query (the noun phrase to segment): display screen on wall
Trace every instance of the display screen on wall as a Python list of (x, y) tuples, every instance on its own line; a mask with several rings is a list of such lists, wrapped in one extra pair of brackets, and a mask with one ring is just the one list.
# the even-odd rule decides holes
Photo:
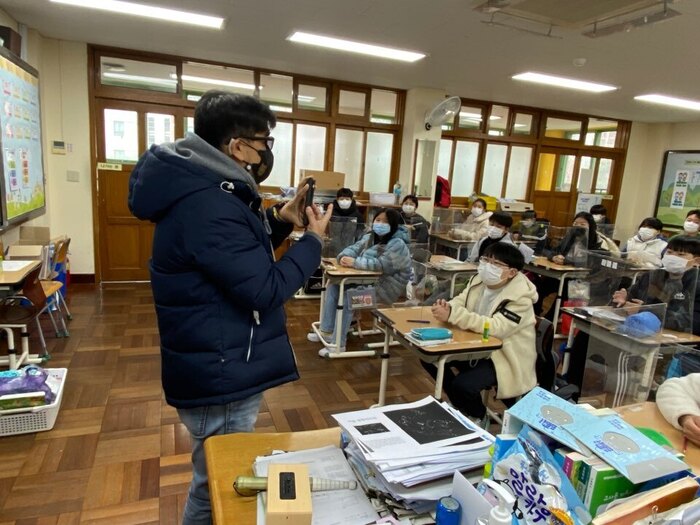
[(41, 127), (38, 72), (30, 66), (4, 49), (0, 47), (0, 148), (2, 152), (2, 162), (3, 176), (1, 182), (3, 226), (11, 225), (43, 213), (45, 209), (45, 185), (42, 152)]
[(655, 216), (661, 220), (665, 226), (682, 227), (686, 216), (687, 212), (693, 209), (700, 208), (700, 151), (666, 151), (665, 154), (657, 197), (656, 211)]

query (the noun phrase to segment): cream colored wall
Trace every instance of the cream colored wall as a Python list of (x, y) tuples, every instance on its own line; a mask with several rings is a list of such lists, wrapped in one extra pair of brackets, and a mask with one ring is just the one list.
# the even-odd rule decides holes
[(686, 149), (700, 150), (700, 122), (693, 122), (670, 124), (647, 124), (634, 122), (632, 128), (627, 158), (624, 172), (616, 223), (616, 239), (635, 231), (641, 219), (654, 214), (658, 188), (665, 151)]

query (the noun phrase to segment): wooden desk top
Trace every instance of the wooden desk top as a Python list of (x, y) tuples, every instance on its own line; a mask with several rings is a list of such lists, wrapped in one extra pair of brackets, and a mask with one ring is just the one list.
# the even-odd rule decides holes
[[(471, 350), (475, 351), (496, 350), (502, 348), (502, 340), (490, 336), (487, 342), (482, 342), (480, 334), (460, 329), (452, 325), (437, 321), (432, 315), (430, 306), (416, 307), (390, 308), (374, 310), (373, 314), (404, 336), (414, 328), (427, 327), (440, 327), (449, 328), (453, 333), (453, 342), (447, 344), (424, 347), (412, 342), (410, 343), (422, 353), (428, 355), (450, 354), (463, 353)], [(408, 320), (429, 320), (431, 323), (413, 323)]]
[[(660, 334), (655, 337), (641, 338), (634, 338), (624, 334), (620, 334), (645, 344), (658, 345), (667, 345), (680, 344), (678, 345), (700, 344), (700, 337), (690, 333), (683, 332), (667, 329), (663, 329)], [(579, 308), (563, 307), (560, 311), (575, 318), (592, 324), (595, 320), (596, 325), (611, 331), (618, 323), (601, 318), (594, 317), (580, 313)], [(614, 307), (599, 306), (594, 308), (604, 310), (615, 310)]]
[(40, 266), (41, 262), (40, 260), (31, 260), (27, 261), (13, 260), (8, 262), (3, 261), (3, 266), (13, 265), (19, 263), (28, 263), (19, 270), (14, 271), (4, 270), (0, 273), (0, 285), (16, 285), (22, 282), (30, 272)]
[(327, 274), (332, 277), (346, 277), (355, 276), (364, 277), (381, 276), (382, 272), (363, 270), (341, 266), (335, 259), (323, 258), (322, 261), (322, 267)]
[(445, 255), (432, 255), (428, 264), (430, 266), (439, 270), (459, 272), (470, 271), (477, 271), (478, 265), (474, 263), (460, 261)]
[(275, 433), (239, 433), (209, 437), (204, 444), (209, 481), (210, 496), (214, 523), (218, 525), (234, 524), (239, 525), (252, 525), (256, 524), (257, 508), (257, 497), (241, 497), (233, 490), (233, 480), (240, 475), (253, 475), (252, 466), (256, 456), (267, 455), (274, 449), (292, 451), (321, 447), (329, 445), (340, 445), (340, 429), (336, 428), (301, 432)]
[(584, 268), (580, 268), (572, 266), (566, 265), (561, 265), (548, 260), (545, 256), (535, 256), (529, 264), (529, 265), (563, 272), (578, 271), (587, 271), (588, 269)]
[[(646, 402), (637, 404), (623, 406), (615, 409), (622, 417), (627, 422), (633, 426), (651, 428), (660, 432), (668, 439), (676, 450), (683, 451), (683, 436), (682, 432), (676, 429), (665, 420), (654, 402)], [(690, 466), (695, 474), (700, 474), (700, 447), (688, 441), (685, 457), (685, 462)]]

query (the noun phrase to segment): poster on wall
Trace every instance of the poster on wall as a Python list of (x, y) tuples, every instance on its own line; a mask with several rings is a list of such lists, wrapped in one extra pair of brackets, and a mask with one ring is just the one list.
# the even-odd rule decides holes
[(687, 212), (700, 207), (700, 151), (666, 151), (663, 164), (658, 192), (655, 216), (661, 220), (665, 226), (682, 228)]
[(5, 50), (0, 50), (0, 150), (2, 154), (3, 177), (1, 181), (3, 217), (3, 225), (16, 223), (43, 213), (45, 206), (45, 184), (42, 151), (38, 72), (33, 68)]

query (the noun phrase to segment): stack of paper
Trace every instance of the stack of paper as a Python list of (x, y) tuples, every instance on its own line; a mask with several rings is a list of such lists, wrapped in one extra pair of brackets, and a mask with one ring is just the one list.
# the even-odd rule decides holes
[(448, 493), (454, 471), (468, 471), (477, 469), (480, 475), (482, 466), (490, 460), (488, 449), (494, 443), (495, 438), (448, 405), (437, 401), (431, 396), (420, 401), (332, 415), (352, 441), (345, 451), (361, 482), (367, 485), (367, 489), (389, 494), (396, 500), (405, 502), (416, 511), (421, 503), (433, 502)]

